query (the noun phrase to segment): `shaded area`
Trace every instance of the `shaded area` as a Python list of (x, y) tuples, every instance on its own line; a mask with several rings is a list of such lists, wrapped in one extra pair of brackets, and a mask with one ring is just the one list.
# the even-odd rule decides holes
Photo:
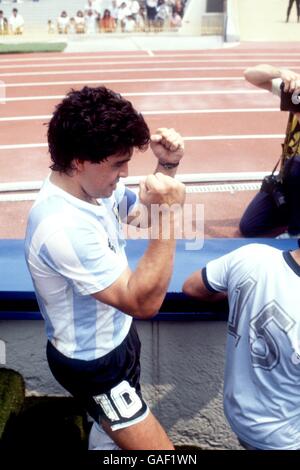
[(1, 442), (1, 451), (8, 453), (11, 457), (22, 458), (30, 457), (30, 462), (40, 459), (40, 454), (43, 454), (51, 459), (56, 455), (68, 457), (68, 461), (83, 458), (87, 449), (87, 440), (89, 429), (85, 411), (81, 408), (73, 398), (30, 397), (25, 400), (23, 408), (13, 421), (7, 421)]

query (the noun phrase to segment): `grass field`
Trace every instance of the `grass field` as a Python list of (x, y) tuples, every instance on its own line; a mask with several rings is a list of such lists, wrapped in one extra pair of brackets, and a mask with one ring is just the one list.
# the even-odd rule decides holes
[(0, 43), (0, 54), (17, 53), (24, 53), (45, 52), (62, 52), (66, 47), (68, 43), (62, 42), (53, 43), (41, 42), (30, 42), (26, 43), (13, 43), (9, 44)]

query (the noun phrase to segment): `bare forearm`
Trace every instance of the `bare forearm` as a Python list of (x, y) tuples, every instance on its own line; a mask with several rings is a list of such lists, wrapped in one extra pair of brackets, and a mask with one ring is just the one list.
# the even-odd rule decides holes
[(265, 65), (260, 65), (253, 67), (247, 68), (244, 73), (245, 79), (254, 85), (263, 88), (270, 87), (271, 80), (277, 78), (281, 78), (281, 74), (282, 72), (280, 68), (271, 66), (272, 65), (263, 64)]
[(157, 313), (164, 299), (172, 274), (174, 262), (175, 245), (176, 243), (172, 234), (171, 239), (161, 239), (151, 240), (145, 254), (140, 261), (136, 269), (132, 274), (129, 280), (128, 287), (131, 297), (136, 299), (136, 316), (146, 318), (151, 317)]

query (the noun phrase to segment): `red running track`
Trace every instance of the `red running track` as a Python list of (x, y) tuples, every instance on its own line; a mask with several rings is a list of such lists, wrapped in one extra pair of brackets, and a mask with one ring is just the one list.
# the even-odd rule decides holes
[[(216, 50), (143, 52), (112, 52), (77, 54), (31, 54), (2, 56), (0, 64), (0, 76), (6, 96), (6, 102), (0, 105), (0, 183), (42, 180), (48, 173), (49, 160), (46, 144), (46, 124), (54, 107), (71, 88), (80, 88), (85, 85), (95, 86), (104, 84), (125, 95), (145, 116), (152, 132), (159, 127), (175, 127), (186, 139), (186, 154), (180, 169), (181, 174), (270, 171), (279, 155), (282, 138), (285, 129), (286, 115), (279, 112), (279, 99), (244, 82), (243, 71), (246, 67), (260, 63), (268, 63), (300, 70), (300, 55), (292, 45), (286, 44), (278, 50), (273, 46), (263, 45), (242, 45), (236, 48)], [(230, 237), (239, 236), (238, 223), (243, 210), (255, 193), (251, 190), (238, 192), (200, 193), (188, 194), (188, 202), (205, 204), (205, 237)], [(0, 237), (5, 238), (23, 238), (26, 220), (32, 201), (1, 202)], [(132, 175), (145, 175), (153, 170), (155, 162), (150, 153), (134, 155), (130, 168)]]

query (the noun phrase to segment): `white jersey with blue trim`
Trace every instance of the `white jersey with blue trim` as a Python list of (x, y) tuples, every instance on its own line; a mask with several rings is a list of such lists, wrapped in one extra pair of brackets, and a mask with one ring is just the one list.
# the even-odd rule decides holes
[(29, 215), (25, 244), (26, 259), (33, 282), (40, 310), (45, 320), (48, 339), (60, 352), (68, 357), (85, 360), (92, 360), (103, 356), (117, 347), (127, 335), (133, 318), (113, 307), (96, 300), (91, 295), (106, 288), (118, 279), (128, 265), (125, 250), (125, 242), (118, 213), (118, 207), (127, 192), (132, 206), (136, 201), (137, 197), (120, 183), (110, 198), (98, 200), (99, 205), (92, 205), (73, 196), (51, 183), (49, 177), (45, 182)]
[(241, 440), (256, 448), (265, 449), (300, 449), (300, 313), (299, 302), (300, 280), (300, 267), (289, 252), (284, 252), (269, 246), (257, 244), (249, 244), (218, 259), (209, 262), (206, 268), (206, 280), (211, 288), (217, 291), (228, 291), (230, 310), (229, 316), (224, 389), (224, 408), (225, 414), (233, 430)]

